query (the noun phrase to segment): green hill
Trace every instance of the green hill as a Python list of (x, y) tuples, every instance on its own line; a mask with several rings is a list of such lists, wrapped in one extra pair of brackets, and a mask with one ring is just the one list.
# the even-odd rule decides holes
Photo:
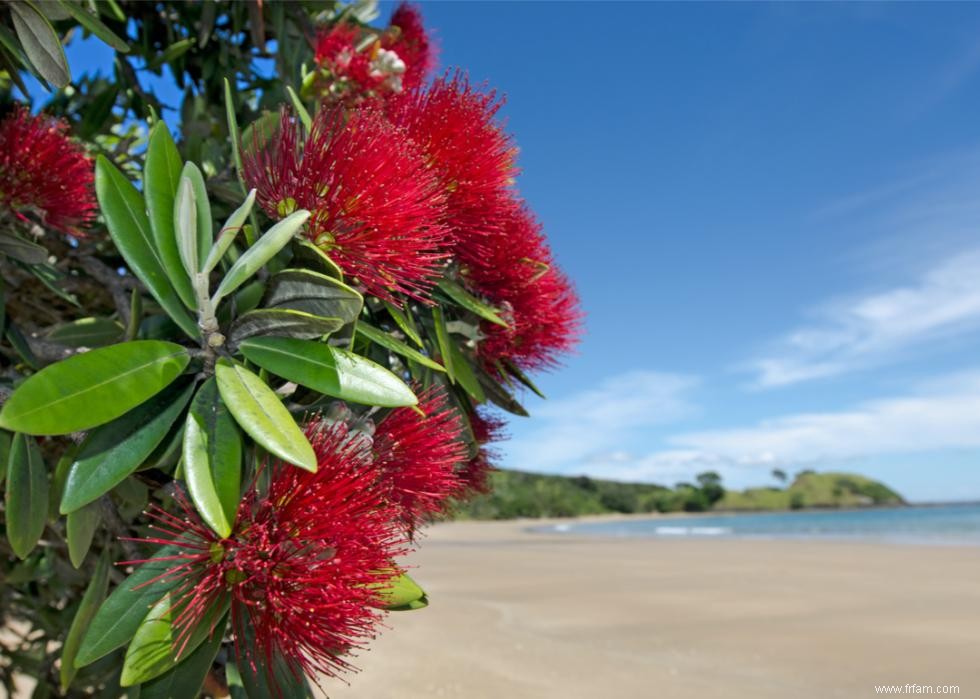
[(493, 473), (493, 492), (459, 506), (454, 516), (464, 519), (494, 519), (564, 517), (606, 513), (699, 512), (712, 510), (745, 511), (897, 505), (905, 503), (900, 495), (881, 483), (856, 474), (801, 472), (787, 488), (754, 488), (743, 491), (724, 490), (716, 473), (699, 474), (697, 484), (679, 484), (673, 488), (650, 484), (624, 483), (580, 476), (566, 477), (507, 470)]
[(903, 498), (884, 484), (856, 474), (830, 472), (826, 473), (802, 472), (787, 489), (767, 488), (754, 488), (743, 491), (727, 491), (714, 509), (735, 511), (878, 506), (905, 504)]

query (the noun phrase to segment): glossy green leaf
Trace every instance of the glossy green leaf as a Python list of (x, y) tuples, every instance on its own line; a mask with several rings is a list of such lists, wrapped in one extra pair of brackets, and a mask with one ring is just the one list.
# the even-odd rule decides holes
[(18, 558), (23, 559), (32, 551), (44, 531), (48, 506), (48, 478), (41, 451), (33, 438), (23, 434), (16, 434), (12, 441), (7, 471), (5, 502), (6, 535), (12, 550)]
[(363, 298), (360, 293), (336, 279), (310, 270), (287, 269), (271, 277), (269, 281), (265, 297), (262, 305), (266, 308), (288, 308), (305, 312), (324, 317), (339, 317), (346, 323), (356, 320), (363, 306)]
[(106, 318), (96, 318), (84, 318), (57, 326), (47, 333), (47, 340), (70, 347), (99, 347), (115, 343), (121, 340), (125, 329), (118, 321)]
[(460, 306), (493, 323), (507, 327), (507, 323), (501, 318), (493, 307), (485, 303), (470, 293), (457, 283), (447, 279), (441, 279), (438, 284), (442, 291)]
[(147, 63), (147, 68), (151, 70), (155, 70), (167, 64), (171, 63), (180, 57), (194, 46), (195, 40), (191, 38), (186, 38), (170, 44), (158, 55)]
[(444, 372), (445, 368), (440, 364), (384, 331), (368, 324), (361, 320), (357, 325), (356, 332), (366, 338), (390, 351), (405, 357), (437, 371)]
[(84, 635), (105, 597), (108, 585), (110, 564), (109, 549), (106, 549), (100, 558), (90, 582), (83, 596), (64, 641), (61, 654), (60, 683), (62, 692), (66, 691), (70, 685), (77, 671), (76, 662), (76, 657)]
[(234, 263), (227, 273), (213, 296), (213, 300), (215, 307), (228, 294), (237, 288), (268, 262), (292, 240), (295, 235), (306, 222), (310, 215), (307, 210), (297, 210), (275, 225), (268, 231)]
[(230, 601), (230, 594), (225, 593), (220, 600), (209, 605), (191, 630), (173, 626), (174, 619), (178, 618), (183, 608), (174, 594), (167, 594), (152, 607), (136, 630), (126, 652), (119, 684), (126, 687), (146, 682), (160, 676), (188, 657), (206, 640), (222, 635), (225, 617)]
[(82, 6), (68, 0), (59, 0), (58, 4), (87, 30), (115, 50), (121, 53), (128, 53), (130, 49), (128, 43), (118, 36), (95, 16), (84, 10)]
[(299, 239), (294, 242), (294, 262), (323, 273), (338, 280), (343, 282), (343, 273), (340, 267), (320, 248), (308, 240)]
[(230, 535), (237, 511), (239, 500), (242, 463), (242, 443), (238, 428), (220, 398), (215, 381), (212, 377), (200, 387), (192, 403), (186, 421), (182, 453), (184, 474), (193, 503), (205, 521), (222, 539)]
[(251, 212), (256, 196), (256, 190), (252, 188), (242, 205), (231, 214), (221, 230), (217, 239), (209, 252), (202, 269), (206, 273), (210, 273), (219, 263), (226, 253)]
[(101, 507), (99, 501), (94, 501), (85, 506), (68, 514), (66, 520), (66, 535), (70, 561), (75, 568), (79, 568), (83, 563), (92, 542), (94, 534), (101, 520)]
[(287, 85), (286, 90), (294, 109), (305, 129), (308, 134), (312, 125), (312, 119), (309, 113), (303, 104), (301, 100), (292, 87)]
[(139, 340), (93, 350), (48, 366), (24, 381), (14, 392), (0, 411), (0, 427), (36, 435), (59, 435), (89, 429), (113, 420), (150, 398), (171, 383), (189, 363), (190, 357), (185, 348), (173, 343), (154, 340)]
[(37, 369), (40, 365), (29, 344), (18, 326), (10, 319), (8, 319), (4, 334), (6, 338), (19, 357), (32, 369)]
[(178, 190), (183, 162), (167, 126), (164, 122), (159, 121), (151, 128), (143, 176), (143, 190), (155, 248), (160, 258), (165, 272), (182, 302), (189, 308), (196, 309), (196, 299), (190, 278), (183, 267), (177, 244), (174, 221), (175, 200)]
[(115, 420), (89, 433), (69, 471), (60, 508), (63, 514), (72, 512), (95, 500), (111, 490), (142, 465), (164, 439), (186, 406), (195, 388), (189, 383), (171, 387)]
[(29, 2), (16, 2), (8, 4), (16, 33), (29, 60), (38, 75), (54, 86), (62, 88), (68, 85), (71, 79), (69, 67), (60, 38), (48, 20)]
[(389, 370), (359, 355), (318, 342), (288, 338), (256, 337), (244, 341), (240, 346), (242, 353), (252, 362), (274, 374), (327, 395), (354, 402), (385, 407), (417, 405), (417, 399), (409, 387)]
[(178, 664), (160, 676), (141, 685), (139, 692), (139, 699), (181, 699), (199, 696), (208, 672), (211, 668), (221, 646), (223, 631), (226, 621), (222, 620), (211, 638), (200, 646)]
[[(96, 164), (96, 189), (101, 209), (113, 241), (129, 267), (143, 283), (161, 306), (189, 337), (197, 339), (200, 334), (196, 322), (192, 319), (171, 282), (150, 226), (150, 222), (145, 212), (143, 199), (133, 185), (109, 160), (99, 155)], [(169, 235), (173, 237), (172, 222)]]
[(4, 484), (6, 477), (12, 443), (12, 434), (4, 430), (0, 430), (0, 487)]
[(426, 600), (426, 595), (423, 589), (407, 574), (403, 573), (393, 579), (385, 586), (378, 586), (377, 592), (385, 609), (398, 609), (405, 608), (412, 603)]
[[(211, 208), (204, 177), (197, 165), (191, 162), (186, 162), (181, 173), (181, 179), (186, 178), (190, 181), (190, 185), (193, 192), (194, 209), (197, 221), (196, 234), (197, 250), (196, 259), (198, 263), (195, 267), (200, 270), (199, 263), (207, 258), (213, 243), (213, 228)], [(178, 186), (178, 197), (180, 190)], [(178, 249), (180, 244), (178, 239)]]
[(194, 189), (190, 178), (186, 176), (181, 176), (174, 204), (174, 226), (178, 252), (181, 260), (182, 266), (188, 278), (192, 280), (197, 273), (199, 264), (198, 253), (198, 236), (197, 209), (194, 196)]
[(252, 336), (265, 335), (311, 339), (320, 338), (338, 330), (345, 324), (341, 318), (326, 318), (299, 311), (282, 308), (274, 309), (257, 309), (241, 315), (230, 327), (227, 341), (231, 347), (236, 347), (242, 341)]
[(77, 654), (75, 663), (77, 667), (82, 667), (95, 661), (127, 643), (131, 639), (150, 608), (180, 581), (174, 576), (163, 576), (166, 571), (179, 564), (180, 560), (161, 560), (179, 555), (180, 547), (172, 545), (158, 549), (147, 563), (143, 564), (117, 586), (101, 606), (89, 625)]
[(216, 367), (216, 379), (221, 398), (243, 430), (267, 451), (285, 461), (313, 472), (317, 470), (317, 459), (312, 447), (301, 429), (270, 387), (257, 376), (240, 364), (223, 357), (218, 360)]

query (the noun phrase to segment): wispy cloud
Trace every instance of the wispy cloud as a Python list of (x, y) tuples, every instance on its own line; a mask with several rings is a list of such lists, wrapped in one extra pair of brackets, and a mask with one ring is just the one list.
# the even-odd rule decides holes
[(883, 363), (930, 342), (977, 330), (980, 326), (980, 249), (957, 254), (929, 268), (913, 283), (865, 295), (831, 301), (816, 312), (817, 322), (798, 328), (778, 340), (770, 351), (748, 363), (746, 367), (755, 373), (755, 386), (763, 388), (785, 386), (819, 378), (833, 376)]
[(552, 470), (573, 471), (597, 455), (614, 452), (633, 439), (643, 436), (647, 430), (671, 423), (696, 411), (690, 395), (699, 382), (690, 376), (649, 371), (634, 371), (609, 378), (593, 389), (583, 391), (563, 399), (551, 400), (535, 411), (533, 428), (506, 445), (509, 466), (532, 470)]

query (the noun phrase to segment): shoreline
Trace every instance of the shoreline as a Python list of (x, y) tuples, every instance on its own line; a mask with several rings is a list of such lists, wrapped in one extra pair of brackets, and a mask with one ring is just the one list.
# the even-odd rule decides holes
[(980, 692), (980, 671), (974, 659), (980, 638), (980, 558), (970, 549), (829, 540), (761, 540), (730, 538), (607, 538), (526, 531), (527, 527), (572, 519), (443, 522), (430, 528), (409, 562), (412, 576), (427, 590), (431, 606), (420, 611), (389, 614), (386, 631), (353, 661), (364, 672), (324, 685), (330, 698), (416, 699), (438, 697), (477, 699), (621, 698), (661, 696), (673, 699), (770, 699), (874, 696), (874, 685), (907, 683), (959, 685), (965, 697)]

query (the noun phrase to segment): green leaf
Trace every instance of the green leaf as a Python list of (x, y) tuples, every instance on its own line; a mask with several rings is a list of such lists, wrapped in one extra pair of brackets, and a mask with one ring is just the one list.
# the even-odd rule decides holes
[(235, 422), (220, 399), (215, 380), (211, 378), (201, 386), (192, 403), (186, 421), (182, 453), (184, 474), (193, 503), (207, 524), (224, 539), (231, 534), (239, 503), (242, 454), (242, 440)]
[(183, 162), (167, 126), (164, 122), (159, 121), (151, 128), (143, 174), (143, 191), (154, 243), (164, 270), (181, 301), (189, 308), (196, 309), (196, 299), (190, 277), (185, 273), (177, 245), (174, 222), (174, 204), (178, 189)]
[(194, 650), (206, 640), (222, 636), (225, 616), (230, 603), (230, 594), (225, 593), (220, 600), (211, 604), (201, 615), (193, 629), (174, 628), (173, 623), (180, 615), (184, 607), (172, 592), (159, 600), (147, 614), (137, 629), (127, 649), (119, 684), (124, 687), (132, 686), (159, 677), (192, 654)]
[(95, 661), (127, 643), (132, 637), (147, 614), (147, 610), (159, 600), (181, 580), (175, 576), (163, 576), (167, 571), (179, 564), (181, 560), (161, 560), (179, 556), (180, 546), (172, 545), (163, 547), (156, 551), (152, 559), (142, 565), (120, 583), (100, 607), (87, 629), (75, 660), (76, 667), (82, 667)]
[(85, 506), (68, 514), (66, 520), (66, 531), (70, 562), (76, 568), (80, 568), (92, 543), (93, 537), (101, 518), (99, 501), (94, 501)]
[(499, 316), (494, 308), (471, 294), (461, 286), (448, 279), (441, 279), (438, 284), (440, 289), (459, 305), (481, 317), (493, 323), (507, 327), (507, 323)]
[(546, 396), (520, 368), (510, 360), (505, 358), (502, 362), (503, 366), (507, 373), (514, 377), (522, 384), (541, 398), (546, 400)]
[(454, 357), (451, 350), (452, 344), (449, 338), (449, 334), (445, 322), (442, 310), (439, 306), (435, 306), (432, 310), (433, 321), (440, 355), (447, 374), (452, 383), (456, 383), (456, 374), (453, 362)]
[(190, 178), (186, 176), (181, 176), (177, 194), (174, 205), (174, 215), (175, 233), (179, 255), (188, 279), (193, 279), (197, 273), (199, 263), (198, 252), (198, 240), (197, 209), (194, 197), (193, 185)]
[(427, 605), (426, 592), (407, 574), (403, 573), (389, 581), (388, 585), (380, 585), (376, 590), (385, 609), (402, 609), (414, 602), (425, 601)]
[(427, 367), (442, 372), (446, 371), (444, 367), (391, 335), (361, 320), (357, 325), (356, 332), (366, 338), (390, 351), (403, 356)]
[[(96, 164), (96, 189), (101, 209), (111, 236), (117, 248), (134, 274), (143, 282), (157, 301), (189, 337), (198, 339), (200, 334), (195, 321), (191, 318), (170, 281), (167, 270), (150, 228), (142, 197), (133, 185), (109, 160), (99, 155)], [(168, 234), (173, 237), (172, 223)]]
[(76, 658), (83, 636), (95, 616), (98, 609), (105, 597), (108, 585), (110, 564), (109, 549), (105, 549), (98, 563), (92, 578), (82, 598), (77, 611), (69, 629), (62, 648), (60, 674), (60, 681), (62, 692), (66, 692), (72, 681), (77, 671)]
[(8, 319), (4, 334), (8, 341), (19, 357), (32, 369), (38, 369), (39, 363), (29, 344), (17, 325), (15, 325), (12, 319)]
[(226, 253), (251, 212), (256, 196), (256, 190), (252, 188), (242, 205), (231, 214), (221, 230), (217, 239), (209, 252), (202, 269), (205, 274), (209, 273), (215, 268)]
[(241, 154), (241, 139), (235, 115), (235, 108), (231, 84), (228, 78), (224, 78), (225, 111), (228, 130), (231, 143), (233, 159), (237, 176), (243, 192), (245, 188), (243, 173), (243, 166)]
[(287, 308), (306, 312), (323, 317), (337, 317), (348, 323), (356, 320), (363, 306), (363, 298), (360, 293), (336, 279), (313, 271), (297, 269), (287, 269), (271, 277), (262, 306), (266, 308)]
[(228, 337), (229, 347), (236, 347), (243, 340), (256, 335), (267, 335), (308, 339), (320, 338), (338, 330), (345, 324), (341, 318), (326, 318), (295, 310), (280, 308), (278, 309), (257, 309), (241, 315), (230, 327)]
[(276, 375), (330, 396), (363, 404), (388, 407), (417, 405), (417, 399), (409, 387), (392, 372), (361, 356), (319, 342), (287, 338), (259, 337), (248, 339), (241, 343), (240, 350), (252, 362)]
[[(292, 671), (283, 657), (274, 652), (270, 662), (259, 656), (254, 658), (254, 663), (245, 658), (237, 668), (248, 699), (308, 699), (310, 696), (303, 673)], [(251, 625), (246, 623), (243, 630), (245, 649), (256, 649), (255, 633)]]
[(12, 441), (12, 434), (6, 431), (0, 429), (0, 486), (4, 485), (8, 466)]
[(312, 120), (310, 115), (301, 100), (292, 87), (287, 85), (286, 90), (292, 104), (306, 132), (309, 133), (312, 125)]
[(191, 38), (187, 38), (170, 44), (166, 49), (152, 60), (147, 63), (148, 70), (155, 70), (176, 60), (193, 47), (195, 40)]
[(191, 384), (175, 385), (115, 420), (89, 433), (69, 471), (60, 508), (63, 514), (71, 513), (107, 493), (140, 467), (167, 435), (190, 399), (195, 387)]
[(216, 307), (222, 299), (237, 288), (254, 274), (288, 244), (310, 216), (310, 212), (303, 210), (297, 210), (275, 225), (267, 232), (234, 263), (223, 279), (213, 297), (213, 302)]
[(48, 20), (29, 2), (8, 3), (10, 9), (15, 31), (28, 58), (39, 76), (56, 87), (62, 88), (68, 85), (71, 79), (70, 72), (61, 40)]
[(171, 383), (184, 369), (191, 359), (185, 348), (173, 343), (154, 340), (139, 340), (93, 350), (48, 366), (24, 381), (14, 392), (0, 411), (0, 427), (36, 435), (59, 435), (89, 429), (113, 420), (150, 398)]
[(343, 272), (339, 266), (317, 246), (308, 240), (303, 239), (294, 241), (294, 261), (307, 265), (314, 268), (319, 268), (324, 274), (343, 282)]
[(208, 672), (211, 668), (221, 646), (224, 627), (227, 621), (222, 620), (211, 639), (201, 645), (184, 660), (160, 676), (141, 685), (138, 699), (180, 699), (199, 696)]
[(524, 417), (530, 416), (527, 410), (515, 399), (513, 395), (509, 392), (484, 370), (480, 367), (476, 367), (476, 371), (480, 384), (485, 390), (487, 397), (494, 404), (513, 414)]
[(45, 247), (24, 239), (9, 232), (0, 232), (0, 251), (10, 257), (29, 265), (46, 263), (50, 254)]
[(242, 365), (222, 356), (216, 364), (216, 379), (221, 398), (243, 430), (267, 451), (283, 460), (312, 472), (317, 470), (317, 458), (307, 438), (278, 397), (261, 379)]
[(47, 333), (47, 340), (70, 347), (99, 347), (115, 343), (122, 338), (125, 328), (117, 321), (106, 318), (97, 318), (92, 317), (81, 319), (55, 327)]
[(472, 398), (478, 403), (482, 403), (486, 401), (486, 395), (478, 379), (474, 369), (469, 359), (462, 351), (457, 344), (450, 341), (448, 349), (452, 357), (452, 361), (457, 381)]
[[(197, 253), (196, 257), (197, 263), (196, 268), (200, 270), (199, 263), (207, 258), (213, 243), (213, 228), (211, 207), (203, 174), (196, 164), (187, 161), (181, 173), (181, 181), (185, 178), (189, 179), (193, 194), (194, 208), (197, 222), (196, 231)], [(178, 249), (181, 243), (178, 238)], [(180, 191), (178, 186), (178, 197)], [(191, 277), (194, 273), (189, 273)]]
[(13, 439), (8, 463), (5, 502), (6, 535), (13, 553), (23, 560), (32, 551), (44, 531), (48, 506), (48, 482), (46, 470), (41, 452), (35, 440), (23, 434), (16, 434)]
[(386, 301), (384, 305), (390, 316), (406, 336), (420, 348), (424, 348), (423, 342), (415, 327), (412, 319), (400, 309), (393, 304)]
[(95, 16), (87, 12), (80, 6), (67, 0), (59, 0), (59, 5), (86, 29), (119, 53), (128, 53), (130, 49), (128, 43), (113, 32)]

